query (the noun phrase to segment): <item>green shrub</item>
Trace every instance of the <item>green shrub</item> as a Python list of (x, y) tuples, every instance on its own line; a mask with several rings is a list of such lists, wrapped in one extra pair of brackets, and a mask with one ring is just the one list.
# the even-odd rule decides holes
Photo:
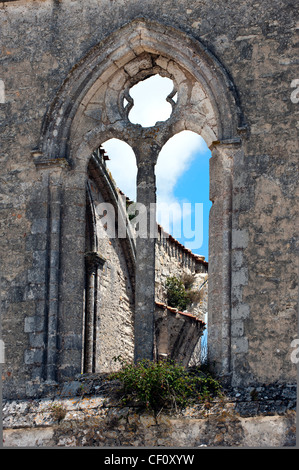
[(181, 280), (174, 276), (167, 278), (165, 286), (167, 291), (167, 302), (170, 307), (178, 308), (178, 309), (183, 311), (186, 310), (189, 301), (184, 284)]
[(188, 369), (171, 361), (144, 361), (135, 364), (123, 362), (120, 370), (110, 375), (110, 379), (118, 379), (122, 385), (122, 400), (123, 404), (129, 404), (133, 403), (137, 405), (151, 410), (156, 411), (164, 407), (177, 409), (186, 407), (188, 404), (209, 401), (212, 397), (220, 394), (220, 384), (208, 374), (204, 373), (198, 368)]
[(187, 307), (193, 303), (198, 303), (201, 299), (201, 292), (192, 289), (194, 282), (194, 277), (191, 275), (183, 274), (181, 278), (178, 278), (174, 276), (167, 278), (165, 285), (167, 292), (167, 302), (170, 307), (178, 308), (178, 309), (183, 311), (187, 309)]

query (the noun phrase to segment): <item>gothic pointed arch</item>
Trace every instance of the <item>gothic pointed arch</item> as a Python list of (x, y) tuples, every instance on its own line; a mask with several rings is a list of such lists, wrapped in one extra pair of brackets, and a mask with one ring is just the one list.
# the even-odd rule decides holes
[[(54, 342), (51, 351), (51, 360), (59, 362), (61, 373), (69, 376), (78, 370), (81, 362), (82, 336), (82, 286), (84, 275), (83, 261), (85, 224), (74, 224), (71, 207), (76, 206), (77, 220), (85, 220), (86, 175), (90, 155), (104, 142), (111, 138), (118, 138), (129, 144), (135, 153), (138, 170), (137, 179), (137, 200), (148, 207), (155, 202), (155, 183), (154, 168), (161, 148), (174, 135), (183, 130), (191, 130), (201, 135), (212, 150), (212, 157), (210, 161), (210, 198), (213, 204), (210, 214), (209, 313), (209, 339), (212, 343), (210, 360), (216, 364), (216, 373), (229, 377), (233, 366), (231, 340), (231, 286), (233, 282), (231, 270), (232, 210), (232, 175), (234, 163), (240, 159), (242, 148), (241, 137), (246, 128), (235, 85), (222, 64), (202, 43), (179, 30), (144, 19), (136, 19), (122, 27), (96, 46), (72, 69), (59, 90), (44, 119), (38, 148), (32, 153), (38, 168), (60, 167), (64, 173), (63, 178), (57, 170), (55, 174), (64, 192), (65, 209), (61, 214), (60, 263), (68, 274), (62, 279), (58, 310), (60, 342)], [(138, 358), (144, 354), (150, 358), (153, 347), (153, 329), (155, 240), (138, 240), (136, 251), (135, 344)], [(173, 82), (173, 90), (166, 99), (172, 104), (172, 113), (168, 119), (148, 128), (132, 124), (127, 115), (134, 104), (129, 91), (136, 83), (156, 74), (170, 78)], [(69, 352), (66, 347), (73, 349), (72, 356), (74, 360), (69, 373), (66, 365)], [(57, 356), (55, 348), (57, 344), (63, 345)], [(53, 338), (56, 332), (48, 331), (49, 338)], [(53, 180), (54, 190), (58, 184)], [(73, 318), (69, 321), (70, 310)]]
[[(201, 133), (209, 146), (215, 141), (238, 139), (238, 131), (244, 127), (244, 121), (240, 107), (237, 90), (227, 72), (220, 62), (200, 41), (196, 40), (179, 30), (145, 19), (136, 19), (111, 35), (93, 48), (69, 73), (44, 118), (39, 145), (37, 151), (38, 159), (44, 160), (64, 158), (71, 162), (74, 142), (78, 142), (89, 132), (89, 143), (92, 147), (93, 128), (98, 135), (102, 132), (112, 137), (119, 133), (126, 137), (126, 129), (122, 122), (128, 112), (123, 106), (123, 99), (128, 93), (128, 89), (140, 80), (156, 73), (172, 78), (176, 89), (181, 91), (173, 118), (174, 133), (185, 128)], [(190, 111), (190, 106), (198, 107), (197, 115)], [(175, 119), (184, 109), (183, 118)], [(205, 114), (206, 120), (198, 119)]]

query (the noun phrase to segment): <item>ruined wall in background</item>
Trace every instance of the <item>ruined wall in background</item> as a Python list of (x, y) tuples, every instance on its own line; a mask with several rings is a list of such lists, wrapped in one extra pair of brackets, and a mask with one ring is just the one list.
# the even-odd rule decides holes
[(112, 238), (103, 229), (101, 220), (102, 210), (96, 211), (99, 204), (106, 202), (96, 184), (91, 179), (90, 186), (95, 207), (99, 251), (105, 260), (102, 271), (100, 275), (98, 287), (98, 296), (99, 298), (97, 312), (98, 312), (96, 341), (97, 345), (96, 372), (107, 372), (115, 369), (119, 365), (112, 359), (119, 356), (128, 361), (133, 360), (134, 346), (134, 330), (133, 326), (134, 318), (134, 292), (127, 264), (120, 241), (116, 238)]
[(159, 226), (156, 248), (156, 301), (162, 303), (167, 304), (167, 290), (165, 286), (167, 279), (173, 276), (182, 279), (184, 275), (193, 276), (194, 282), (192, 286), (192, 290), (201, 292), (200, 299), (193, 304), (189, 305), (186, 310), (201, 320), (206, 321), (205, 317), (208, 307), (208, 264), (203, 257), (194, 254), (161, 228)]

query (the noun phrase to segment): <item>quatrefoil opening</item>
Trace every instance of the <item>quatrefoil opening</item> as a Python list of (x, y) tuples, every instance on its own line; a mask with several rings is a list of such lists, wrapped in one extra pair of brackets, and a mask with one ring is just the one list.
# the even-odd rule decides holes
[(123, 105), (129, 120), (133, 124), (138, 124), (144, 127), (151, 127), (155, 125), (159, 122), (166, 122), (170, 117), (176, 103), (177, 93), (175, 89), (173, 81), (169, 78), (156, 74), (148, 78), (139, 82), (130, 88), (124, 96)]

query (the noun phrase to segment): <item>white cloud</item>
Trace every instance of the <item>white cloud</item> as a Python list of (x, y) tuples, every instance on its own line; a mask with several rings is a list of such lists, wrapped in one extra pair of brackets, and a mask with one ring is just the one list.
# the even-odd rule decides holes
[(203, 148), (204, 141), (203, 141), (202, 137), (190, 131), (183, 131), (170, 139), (164, 146), (160, 153), (156, 167), (156, 175), (159, 194), (168, 194), (172, 192), (179, 178), (189, 167), (197, 152)]
[(110, 171), (114, 180), (121, 191), (132, 200), (136, 200), (136, 184), (137, 170), (135, 154), (130, 146), (123, 141), (116, 139), (111, 139), (103, 144), (103, 146), (110, 159), (107, 163), (107, 167)]
[(155, 75), (145, 80), (139, 82), (131, 88), (130, 93), (131, 96), (134, 100), (134, 105), (129, 114), (130, 121), (135, 124), (140, 124), (145, 127), (153, 126), (158, 121), (165, 121), (170, 117), (172, 110), (171, 104), (167, 102), (166, 99), (173, 89), (173, 82), (168, 78)]
[[(156, 167), (157, 193), (158, 215), (158, 221), (164, 228), (172, 233), (179, 230), (179, 225), (183, 217), (189, 216), (188, 206), (184, 205), (184, 213), (182, 207), (182, 202), (190, 202), (186, 200), (180, 201), (175, 197), (174, 192), (175, 186), (181, 176), (187, 171), (196, 155), (197, 152), (203, 149), (204, 141), (202, 137), (190, 131), (183, 131), (175, 136), (167, 142), (160, 153)], [(174, 227), (171, 224), (167, 226), (167, 220), (171, 220), (172, 215)], [(167, 205), (169, 208), (169, 217), (167, 213)], [(164, 209), (159, 210), (159, 206)]]
[[(184, 131), (171, 138), (165, 145), (160, 153), (156, 167), (157, 197), (157, 219), (164, 229), (175, 236), (179, 236), (181, 229), (181, 224), (183, 217), (189, 217), (191, 208), (185, 205), (183, 210), (182, 203), (188, 200), (180, 201), (175, 197), (174, 192), (175, 186), (179, 179), (190, 166), (198, 151), (202, 150), (204, 143), (202, 137), (190, 131)], [(136, 200), (136, 180), (137, 172), (136, 161), (134, 153), (130, 146), (124, 142), (116, 139), (112, 139), (102, 144), (110, 158), (107, 165), (118, 187), (132, 200)]]

